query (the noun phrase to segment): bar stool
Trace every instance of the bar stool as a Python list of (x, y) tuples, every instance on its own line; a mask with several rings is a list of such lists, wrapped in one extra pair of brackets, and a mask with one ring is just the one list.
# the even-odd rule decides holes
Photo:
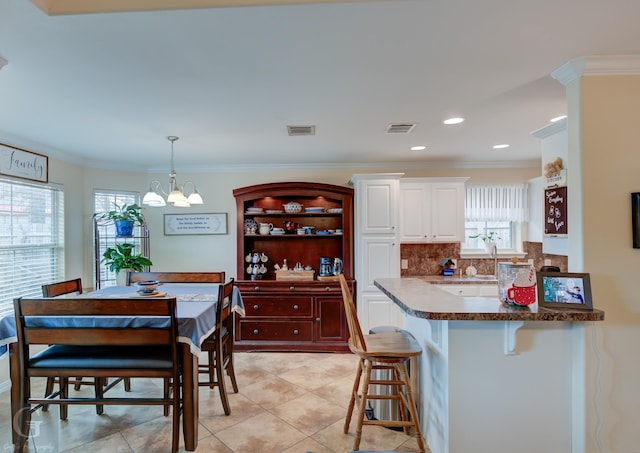
[[(344, 274), (339, 276), (350, 336), (349, 341), (349, 349), (360, 358), (344, 427), (344, 434), (348, 432), (354, 408), (358, 406), (357, 427), (353, 450), (358, 451), (364, 425), (373, 425), (389, 427), (402, 427), (407, 435), (412, 426), (415, 430), (415, 436), (421, 453), (425, 453), (426, 447), (422, 434), (406, 366), (408, 360), (421, 354), (421, 347), (413, 337), (401, 331), (387, 332), (370, 335), (363, 335), (357, 316), (356, 310)], [(367, 420), (365, 416), (367, 404), (367, 400), (391, 400), (398, 403), (400, 420)], [(394, 390), (382, 395), (371, 393), (371, 385), (380, 386), (390, 386)], [(372, 379), (373, 370), (383, 370), (388, 379)], [(360, 389), (360, 381), (364, 374), (362, 389)]]

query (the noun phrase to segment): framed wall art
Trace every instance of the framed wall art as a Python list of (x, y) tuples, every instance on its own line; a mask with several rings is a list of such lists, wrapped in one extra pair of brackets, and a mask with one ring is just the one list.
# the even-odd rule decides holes
[(177, 235), (206, 235), (227, 234), (227, 213), (200, 213), (196, 214), (164, 214), (164, 236)]
[(586, 273), (539, 272), (536, 274), (537, 278), (538, 301), (539, 307), (558, 309), (573, 309), (592, 310), (593, 306), (591, 292), (590, 275)]
[(48, 181), (48, 156), (8, 145), (0, 143), (0, 174), (13, 177), (47, 183)]

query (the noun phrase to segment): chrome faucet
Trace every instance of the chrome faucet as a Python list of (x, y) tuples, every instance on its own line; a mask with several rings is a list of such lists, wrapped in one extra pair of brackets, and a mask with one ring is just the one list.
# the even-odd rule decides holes
[(494, 275), (497, 280), (498, 276), (497, 259), (498, 254), (497, 250), (497, 246), (495, 243), (491, 244), (490, 253), (490, 257), (494, 259)]

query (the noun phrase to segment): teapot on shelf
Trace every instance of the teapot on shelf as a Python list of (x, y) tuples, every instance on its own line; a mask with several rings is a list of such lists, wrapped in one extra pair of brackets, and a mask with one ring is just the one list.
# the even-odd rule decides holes
[(294, 233), (298, 230), (297, 229), (301, 228), (301, 225), (293, 221), (287, 220), (283, 221), (284, 227), (286, 233)]

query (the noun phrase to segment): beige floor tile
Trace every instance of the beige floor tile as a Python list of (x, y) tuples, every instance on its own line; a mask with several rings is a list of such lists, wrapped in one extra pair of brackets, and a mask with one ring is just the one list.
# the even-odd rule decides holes
[(214, 434), (218, 432), (257, 415), (267, 411), (263, 408), (250, 400), (242, 394), (230, 394), (229, 399), (231, 410), (231, 415), (225, 415), (221, 404), (218, 399), (209, 404), (204, 403), (200, 398), (200, 405), (199, 418), (200, 424), (204, 426), (206, 430)]
[(270, 377), (246, 387), (243, 391), (243, 394), (256, 403), (267, 409), (271, 408), (307, 393), (304, 389), (283, 379), (276, 377)]
[(277, 406), (270, 411), (305, 434), (310, 435), (321, 430), (334, 423), (344, 416), (344, 409), (324, 399), (312, 394), (308, 394)]
[(332, 450), (317, 442), (310, 438), (306, 438), (301, 442), (283, 451), (282, 453), (304, 453), (308, 452), (313, 453), (337, 453)]
[(69, 453), (84, 453), (88, 452), (95, 453), (132, 453), (133, 451), (120, 432), (118, 432), (100, 439), (66, 451)]
[(332, 375), (314, 366), (306, 365), (302, 365), (302, 366), (286, 372), (279, 374), (278, 377), (286, 380), (307, 390), (313, 390), (323, 386), (333, 377), (337, 375)]
[[(358, 359), (352, 354), (285, 353), (236, 353), (235, 358), (240, 393), (233, 394), (227, 377), (231, 416), (224, 415), (217, 388), (200, 387), (198, 445), (196, 453), (343, 453), (352, 451), (355, 427), (353, 421), (350, 433), (344, 434), (342, 430)], [(38, 411), (33, 414), (32, 434), (27, 451), (41, 453), (73, 452), (162, 453), (171, 451), (171, 418), (163, 416), (161, 406), (105, 406), (105, 415), (97, 416), (94, 406), (70, 406), (68, 421), (59, 421), (59, 407), (53, 405), (47, 413)], [(392, 449), (409, 452), (418, 452), (416, 440), (399, 432), (365, 425), (360, 449)], [(11, 430), (9, 391), (0, 394), (0, 451), (11, 451)], [(157, 395), (163, 384), (161, 379), (133, 379), (131, 392), (139, 395), (152, 393)], [(44, 378), (33, 381), (33, 394), (42, 394), (45, 383)], [(107, 395), (116, 396), (124, 394), (124, 387), (120, 384)], [(84, 386), (78, 395), (92, 394), (93, 388)], [(185, 449), (181, 438), (181, 453)]]
[(263, 413), (235, 425), (225, 430), (218, 432), (215, 436), (236, 453), (281, 452), (302, 441), (306, 436), (274, 415), (267, 413)]

